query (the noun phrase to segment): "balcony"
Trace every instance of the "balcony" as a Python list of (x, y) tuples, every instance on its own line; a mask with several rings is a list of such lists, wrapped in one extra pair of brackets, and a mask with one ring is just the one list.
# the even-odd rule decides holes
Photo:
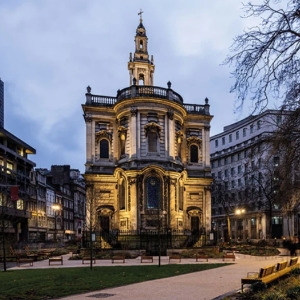
[(127, 99), (144, 97), (149, 99), (149, 97), (154, 98), (164, 99), (175, 102), (182, 105), (186, 110), (189, 113), (204, 115), (210, 115), (209, 108), (208, 99), (205, 99), (205, 105), (189, 104), (184, 104), (181, 95), (175, 92), (171, 89), (169, 89), (153, 86), (139, 86), (133, 85), (133, 86), (119, 90), (118, 89), (117, 97), (104, 96), (96, 95), (92, 95), (90, 92), (86, 93), (86, 105), (92, 106), (113, 107), (116, 103)]
[(25, 210), (21, 210), (5, 206), (0, 206), (0, 214), (6, 218), (7, 217), (16, 217), (31, 218), (31, 212)]

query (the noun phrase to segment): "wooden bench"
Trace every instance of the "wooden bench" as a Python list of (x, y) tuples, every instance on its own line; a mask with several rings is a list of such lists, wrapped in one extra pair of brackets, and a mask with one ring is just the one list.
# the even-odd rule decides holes
[(179, 260), (179, 262), (181, 262), (181, 258), (180, 254), (173, 254), (169, 256), (169, 262), (172, 260)]
[(49, 258), (52, 254), (54, 251), (55, 250), (47, 249), (41, 249), (38, 253), (37, 252), (38, 256), (43, 257), (41, 258), (45, 257)]
[(208, 263), (208, 255), (207, 255), (203, 253), (197, 253), (196, 256), (196, 262), (197, 262), (202, 259), (206, 260)]
[(298, 262), (298, 257), (295, 257), (290, 259), (289, 264), (288, 261), (284, 261), (280, 262), (275, 265), (273, 265), (261, 268), (259, 272), (248, 272), (246, 278), (242, 278), (241, 281), (241, 285), (242, 291), (243, 293), (243, 288), (245, 284), (252, 284), (258, 282), (262, 282), (266, 284), (270, 283), (289, 273), (300, 264), (296, 263)]
[(153, 256), (143, 255), (141, 257), (141, 263), (145, 262), (152, 263), (153, 261)]
[[(6, 261), (12, 261), (13, 260), (14, 261), (18, 258), (15, 256), (5, 256)], [(2, 256), (0, 256), (0, 262), (4, 262), (4, 257)]]
[(123, 261), (121, 262), (125, 263), (125, 256), (119, 255), (114, 255), (116, 256), (112, 256), (112, 263), (113, 263), (117, 261)]
[(59, 256), (61, 257), (50, 257), (49, 260), (49, 267), (51, 262), (57, 263), (60, 262), (62, 266), (63, 264), (63, 256)]
[(228, 252), (224, 254), (223, 257), (223, 261), (225, 261), (225, 259), (233, 259), (234, 262), (235, 260), (235, 256), (234, 252)]
[[(90, 262), (91, 261), (91, 257), (89, 257), (85, 256), (87, 257), (82, 257), (82, 263), (83, 265), (85, 261), (89, 261)], [(94, 257), (92, 257), (92, 263), (96, 264), (96, 258)]]
[(33, 263), (34, 259), (32, 258), (17, 258), (16, 263), (18, 264), (16, 265), (20, 267), (20, 264), (23, 263), (27, 263), (30, 265), (28, 266), (33, 266)]

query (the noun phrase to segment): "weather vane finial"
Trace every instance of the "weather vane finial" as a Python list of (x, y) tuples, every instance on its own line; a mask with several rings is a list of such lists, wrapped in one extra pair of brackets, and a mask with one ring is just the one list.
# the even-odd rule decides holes
[(141, 11), (137, 14), (140, 15), (140, 22), (142, 22), (142, 13), (143, 13), (142, 9), (139, 10)]

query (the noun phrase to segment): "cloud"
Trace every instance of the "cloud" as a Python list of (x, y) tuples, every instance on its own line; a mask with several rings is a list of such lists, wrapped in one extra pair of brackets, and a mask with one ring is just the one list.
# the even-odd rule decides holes
[(212, 132), (217, 132), (233, 120), (233, 95), (228, 94), (231, 82), (228, 68), (221, 67), (220, 63), (224, 60), (234, 36), (242, 31), (245, 22), (240, 17), (240, 1), (233, 0), (221, 1), (167, 0), (159, 2), (147, 0), (142, 2), (135, 0), (125, 2), (121, 0), (44, 0), (0, 1), (0, 75), (5, 84), (5, 128), (38, 150), (37, 155), (31, 158), (37, 165), (50, 168), (51, 164), (69, 164), (84, 172), (85, 148), (85, 123), (82, 117), (81, 104), (85, 102), (86, 87), (90, 85), (94, 94), (116, 96), (117, 90), (129, 86), (129, 77), (127, 67), (130, 52), (134, 52), (134, 38), (139, 19), (138, 13), (141, 8), (144, 12), (143, 21), (147, 31), (149, 55), (154, 55), (155, 66), (154, 84), (165, 88), (170, 79), (174, 90), (183, 96), (186, 103), (204, 103), (205, 96), (210, 99), (211, 111), (214, 115)]

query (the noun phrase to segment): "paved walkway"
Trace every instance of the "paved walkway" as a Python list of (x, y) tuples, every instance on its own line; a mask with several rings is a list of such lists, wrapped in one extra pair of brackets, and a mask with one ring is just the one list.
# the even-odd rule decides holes
[[(245, 255), (236, 254), (236, 259), (234, 263), (224, 267), (172, 277), (112, 288), (61, 298), (61, 300), (86, 300), (107, 298), (110, 300), (165, 300), (163, 299), (182, 300), (213, 300), (222, 299), (227, 295), (232, 294), (240, 290), (241, 286), (241, 278), (246, 276), (247, 272), (257, 272), (260, 267), (276, 263), (289, 258), (285, 256), (259, 257), (253, 257)], [(51, 265), (50, 268), (72, 267), (90, 267), (89, 263), (82, 264), (82, 260), (68, 260), (70, 255), (64, 255), (64, 265), (59, 264)], [(29, 267), (28, 264), (23, 264), (19, 267), (14, 266), (10, 268), (15, 270), (33, 268), (49, 268), (48, 260), (34, 262), (33, 267)], [(116, 263), (112, 264), (110, 260), (99, 260), (92, 266), (109, 266), (124, 265), (123, 263)], [(173, 261), (179, 264), (204, 264), (208, 262), (195, 262), (195, 259), (182, 259), (181, 262)], [(140, 265), (140, 258), (135, 259), (126, 259), (125, 265)], [(169, 264), (168, 257), (161, 257), (161, 264)], [(209, 259), (209, 263), (219, 263), (223, 260), (217, 259)], [(158, 258), (155, 256), (153, 264), (158, 265)], [(226, 260), (226, 262), (232, 263), (232, 260)]]

